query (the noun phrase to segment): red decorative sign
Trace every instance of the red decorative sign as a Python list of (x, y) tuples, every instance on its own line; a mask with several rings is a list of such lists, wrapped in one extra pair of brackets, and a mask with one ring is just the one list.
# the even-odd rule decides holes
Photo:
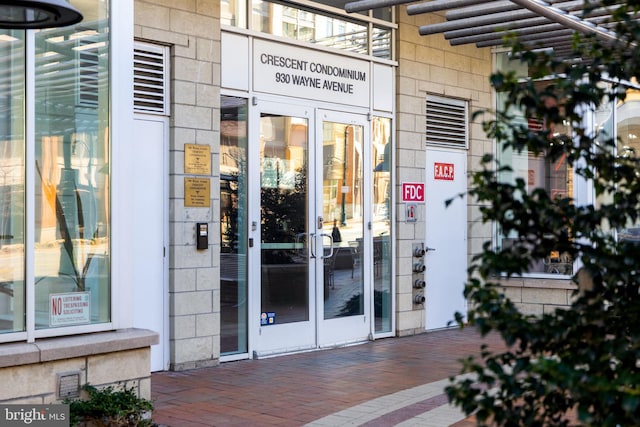
[(446, 163), (439, 163), (435, 162), (434, 165), (434, 180), (447, 180), (454, 181), (454, 164)]
[(402, 202), (424, 202), (425, 200), (424, 183), (402, 183)]

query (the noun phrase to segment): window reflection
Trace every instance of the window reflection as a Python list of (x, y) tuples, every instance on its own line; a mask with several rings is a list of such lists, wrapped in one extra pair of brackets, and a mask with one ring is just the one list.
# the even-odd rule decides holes
[[(640, 153), (640, 91), (633, 89), (627, 89), (624, 101), (619, 101), (615, 106), (611, 105), (611, 110), (614, 111), (616, 145), (616, 155), (622, 158), (637, 159), (638, 153)], [(635, 242), (640, 242), (640, 221), (637, 221), (618, 231), (618, 239)]]
[(273, 317), (262, 320), (279, 324), (308, 321), (310, 317), (309, 304), (309, 293), (308, 224), (308, 119), (298, 117), (274, 115), (263, 113), (260, 119), (260, 185), (261, 221), (260, 225), (261, 241), (261, 313), (272, 313)]
[(392, 290), (391, 265), (392, 260), (391, 245), (391, 156), (392, 151), (391, 136), (391, 118), (374, 117), (372, 128), (373, 182), (372, 196), (373, 204), (373, 254), (374, 276), (374, 294), (375, 328), (376, 333), (391, 332), (391, 294)]
[[(365, 243), (364, 238), (363, 209), (363, 161), (364, 129), (360, 126), (331, 122), (323, 122), (323, 217), (332, 228), (331, 232), (332, 238), (329, 242), (325, 242), (324, 253), (324, 319), (360, 315), (364, 314), (364, 278), (363, 259)], [(328, 246), (331, 241), (332, 247)]]
[[(500, 166), (510, 166), (510, 170), (502, 170), (499, 174), (499, 180), (506, 183), (515, 184), (518, 179), (523, 180), (526, 185), (526, 191), (530, 194), (536, 189), (543, 188), (551, 198), (574, 198), (573, 186), (574, 172), (564, 156), (552, 161), (543, 153), (538, 155), (525, 149), (519, 151), (511, 147), (506, 148), (502, 147), (498, 151), (498, 158)], [(532, 132), (537, 132), (546, 127), (550, 132), (549, 136), (555, 144), (572, 143), (572, 128), (566, 123), (544, 123), (531, 119), (526, 123), (523, 112), (513, 111), (515, 123), (527, 128)], [(529, 273), (540, 273), (566, 275), (573, 275), (573, 259), (569, 254), (557, 251), (551, 251), (547, 256), (530, 267)], [(510, 61), (507, 54), (499, 54), (497, 62), (500, 71), (505, 72), (509, 70), (515, 71), (519, 76), (525, 77), (529, 74), (526, 66), (519, 61)], [(505, 249), (517, 243), (518, 237), (515, 233), (508, 235), (498, 235), (497, 244), (499, 248)], [(504, 105), (505, 94), (498, 92), (496, 96), (498, 109)], [(548, 82), (539, 82), (540, 85), (548, 85)]]
[(39, 31), (35, 37), (35, 166), (36, 170), (35, 195), (35, 231), (34, 238), (36, 328), (44, 328), (110, 321), (109, 238), (109, 168), (110, 160), (109, 139), (108, 28), (107, 9), (104, 2), (93, 1), (84, 5), (89, 6), (82, 24), (68, 28)]
[(24, 51), (24, 32), (3, 30), (0, 34), (0, 106), (1, 112), (0, 117), (0, 332), (22, 331), (25, 327), (24, 317), (25, 303), (24, 265), (25, 205), (24, 183), (25, 179), (25, 119), (24, 115), (25, 101), (24, 68), (25, 64)]
[(220, 281), (221, 291), (220, 300), (221, 322), (221, 354), (225, 355), (247, 352), (247, 255), (247, 188), (246, 184), (247, 174), (247, 99), (222, 96), (221, 101), (221, 110), (220, 125), (221, 129), (220, 166), (221, 179), (220, 184), (221, 251), (220, 258)]
[[(391, 58), (391, 44), (392, 30), (379, 25), (372, 25), (366, 22), (368, 12), (353, 15), (360, 16), (363, 20), (354, 19), (344, 16), (338, 16), (322, 10), (317, 10), (294, 3), (262, 0), (222, 0), (221, 5), (221, 20), (223, 24), (243, 28), (247, 28), (246, 8), (250, 6), (250, 29), (290, 39), (317, 44), (323, 46), (387, 59)], [(373, 18), (391, 22), (392, 17), (391, 8), (380, 8), (375, 11)], [(320, 3), (343, 10), (345, 2), (341, 1), (321, 1)]]

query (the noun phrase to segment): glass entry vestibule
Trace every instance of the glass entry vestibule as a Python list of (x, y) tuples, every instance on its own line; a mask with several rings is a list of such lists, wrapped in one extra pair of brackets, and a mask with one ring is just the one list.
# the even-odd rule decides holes
[[(237, 174), (224, 174), (221, 183), (222, 196), (221, 313), (221, 355), (251, 351), (258, 356), (311, 349), (367, 340), (376, 333), (391, 332), (391, 237), (389, 159), (390, 119), (368, 120), (366, 115), (329, 110), (260, 99), (246, 114), (246, 141), (238, 143), (233, 156), (224, 135), (229, 128), (236, 132), (244, 126), (225, 124), (223, 106), (221, 167), (226, 156), (244, 160), (231, 162), (239, 168)], [(240, 278), (231, 283), (222, 272), (231, 270)], [(238, 264), (237, 259), (246, 260), (246, 266)], [(246, 313), (238, 309), (246, 303)], [(241, 114), (229, 114), (237, 119)], [(226, 260), (236, 265), (225, 265)]]

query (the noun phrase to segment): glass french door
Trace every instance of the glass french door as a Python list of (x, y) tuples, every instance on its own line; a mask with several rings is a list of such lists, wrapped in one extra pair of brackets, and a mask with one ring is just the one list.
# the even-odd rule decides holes
[(257, 355), (295, 351), (366, 339), (369, 333), (370, 296), (367, 291), (365, 218), (364, 165), (363, 147), (368, 127), (356, 116), (318, 111), (306, 107), (261, 101), (254, 114), (250, 168), (250, 182), (255, 183), (249, 200), (250, 218), (249, 249), (251, 253), (252, 312), (260, 319), (258, 333), (253, 336), (253, 348)]
[(280, 103), (271, 103), (261, 100), (253, 115), (253, 131), (250, 138), (250, 151), (252, 158), (249, 165), (251, 192), (249, 201), (250, 217), (249, 247), (251, 267), (252, 313), (259, 318), (258, 334), (253, 336), (252, 347), (257, 355), (303, 350), (316, 347), (316, 318), (315, 265), (312, 261), (312, 244), (314, 201), (310, 159), (313, 155), (310, 142), (314, 121), (309, 109)]
[(316, 261), (316, 270), (323, 273), (317, 275), (318, 291), (318, 343), (320, 347), (365, 340), (371, 331), (371, 299), (369, 267), (370, 251), (369, 237), (370, 210), (363, 208), (371, 203), (365, 182), (368, 177), (364, 170), (373, 170), (368, 158), (366, 141), (369, 141), (369, 124), (363, 116), (323, 110), (317, 112), (316, 139), (316, 200), (318, 223), (322, 223), (322, 229), (317, 230), (324, 249)]

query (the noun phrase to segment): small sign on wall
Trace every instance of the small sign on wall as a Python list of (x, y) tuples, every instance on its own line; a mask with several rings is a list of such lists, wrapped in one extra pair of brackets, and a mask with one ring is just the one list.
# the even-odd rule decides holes
[(184, 168), (186, 174), (211, 175), (211, 156), (210, 147), (206, 145), (188, 144), (183, 145), (185, 149)]
[(421, 203), (425, 201), (425, 194), (424, 187), (425, 189), (424, 183), (408, 182), (404, 182), (402, 185), (402, 202), (419, 202)]
[(184, 207), (210, 207), (210, 179), (206, 178), (194, 178), (184, 177), (184, 192), (185, 196), (184, 203)]
[(446, 163), (434, 162), (434, 180), (443, 180), (454, 181), (454, 164), (450, 163)]
[(49, 326), (62, 326), (90, 323), (90, 292), (70, 292), (72, 293), (52, 294), (49, 295)]

